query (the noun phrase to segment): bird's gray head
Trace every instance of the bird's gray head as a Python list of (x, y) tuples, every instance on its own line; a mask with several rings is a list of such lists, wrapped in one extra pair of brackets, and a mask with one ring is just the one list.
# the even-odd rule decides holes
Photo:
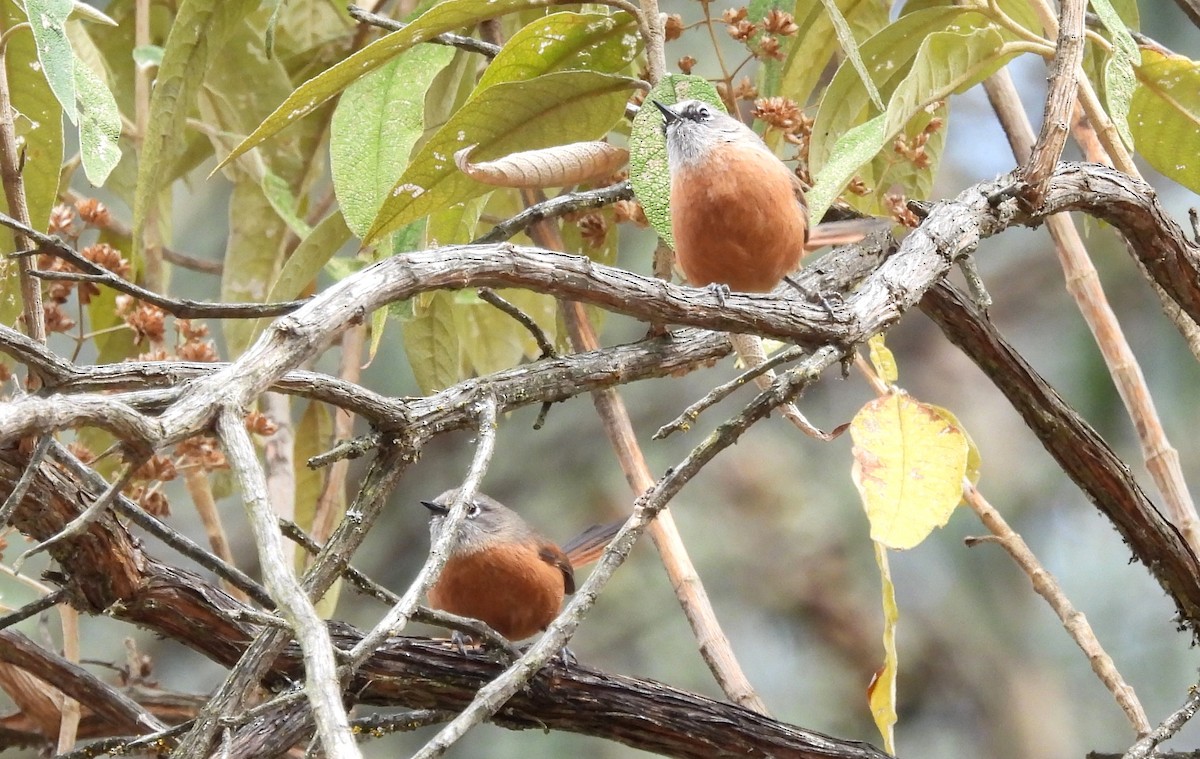
[[(454, 553), (459, 554), (469, 554), (481, 550), (496, 541), (525, 543), (536, 539), (536, 535), (518, 514), (494, 499), (478, 492), (467, 505), (466, 519), (462, 523)], [(458, 494), (458, 488), (446, 491), (433, 500), (420, 502), (431, 512), (430, 529), (431, 541), (437, 541), (443, 521)]]
[(694, 99), (682, 101), (671, 106), (666, 105), (656, 100), (651, 101), (664, 116), (663, 128), (666, 139), (670, 167), (677, 167), (693, 163), (705, 156), (708, 150), (720, 143), (744, 142), (765, 148), (761, 140), (752, 130), (737, 119), (723, 112), (713, 104)]

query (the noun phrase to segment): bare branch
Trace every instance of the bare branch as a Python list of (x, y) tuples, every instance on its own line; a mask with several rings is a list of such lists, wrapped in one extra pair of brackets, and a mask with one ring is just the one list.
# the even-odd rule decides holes
[(1139, 740), (1125, 753), (1122, 759), (1148, 759), (1153, 756), (1161, 756), (1160, 752), (1156, 751), (1157, 746), (1174, 736), (1200, 709), (1200, 687), (1194, 685), (1189, 688), (1188, 696), (1183, 705), (1165, 719), (1162, 723)]
[(1059, 8), (1060, 17), (1055, 56), (1050, 67), (1048, 89), (1042, 127), (1027, 164), (1022, 168), (1021, 175), (1027, 185), (1022, 192), (1022, 197), (1033, 206), (1037, 206), (1061, 156), (1070, 130), (1070, 122), (1075, 105), (1078, 88), (1076, 81), (1084, 50), (1084, 19), (1087, 6), (1086, 0), (1061, 0)]
[(503, 242), (524, 231), (538, 222), (583, 210), (602, 207), (620, 200), (633, 198), (633, 191), (627, 180), (604, 188), (573, 193), (566, 193), (530, 206), (511, 218), (497, 225), (486, 234), (476, 239), (473, 244), (485, 244)]
[(305, 672), (305, 687), (323, 746), (330, 756), (352, 759), (361, 755), (350, 732), (335, 663), (333, 645), (328, 631), (286, 561), (281, 538), (267, 496), (265, 478), (253, 444), (238, 409), (226, 406), (218, 418), (218, 433), (242, 492), (248, 520), (253, 533), (268, 590), (277, 603), (279, 611), (287, 620), (304, 652)]

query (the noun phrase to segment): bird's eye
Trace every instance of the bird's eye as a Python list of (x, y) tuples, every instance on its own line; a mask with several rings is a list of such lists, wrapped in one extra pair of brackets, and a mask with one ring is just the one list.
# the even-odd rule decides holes
[(707, 121), (712, 118), (712, 113), (710, 109), (704, 106), (697, 106), (696, 113), (699, 119)]
[(472, 519), (478, 516), (481, 510), (479, 505), (476, 503), (471, 503), (467, 505), (466, 513), (466, 517)]

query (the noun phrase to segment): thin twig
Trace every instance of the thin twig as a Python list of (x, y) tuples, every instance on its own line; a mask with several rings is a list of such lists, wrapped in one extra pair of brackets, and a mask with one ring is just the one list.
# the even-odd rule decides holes
[(4, 502), (0, 507), (0, 527), (5, 526), (14, 511), (26, 495), (37, 471), (54, 441), (53, 435), (48, 434), (41, 437), (32, 454), (21, 476)]
[(528, 207), (475, 240), (473, 244), (482, 244), (502, 242), (524, 231), (534, 224), (547, 219), (554, 218), (578, 211), (606, 206), (620, 200), (626, 200), (633, 197), (633, 191), (628, 181), (623, 181), (608, 187), (580, 192), (563, 194)]
[(59, 588), (47, 595), (41, 597), (7, 614), (0, 617), (0, 630), (4, 629), (53, 607), (65, 598), (66, 592), (65, 588)]
[(1113, 696), (1138, 735), (1146, 734), (1151, 728), (1144, 710), (1132, 688), (1124, 679), (1099, 641), (1083, 613), (1077, 610), (1066, 596), (1054, 577), (1041, 564), (1020, 535), (1011, 528), (999, 513), (968, 480), (964, 479), (963, 486), (964, 499), (996, 538), (1001, 546), (1029, 578), (1035, 591), (1044, 598), (1059, 618), (1064, 628), (1087, 657), (1096, 675)]
[(557, 354), (545, 333), (532, 317), (522, 311), (517, 307), (497, 294), (493, 289), (484, 287), (477, 290), (478, 296), (518, 322), (533, 336), (541, 352), (540, 358), (555, 358)]
[(33, 253), (44, 253), (63, 259), (80, 269), (83, 273), (58, 272), (38, 272), (37, 276), (46, 279), (58, 279), (93, 282), (104, 285), (156, 306), (179, 318), (250, 318), (273, 317), (291, 312), (303, 305), (305, 301), (258, 304), (252, 303), (208, 303), (184, 299), (173, 299), (134, 284), (84, 257), (57, 237), (40, 233), (13, 217), (0, 213), (0, 225), (13, 229), (31, 240), (31, 245), (20, 245), (22, 252), (17, 258), (24, 261)]
[[(14, 229), (14, 243), (17, 250), (31, 248), (34, 236), (30, 234), (32, 223), (29, 212), (21, 169), (23, 152), (18, 153), (14, 124), (14, 114), (18, 112), (13, 108), (6, 66), (0, 65), (0, 177), (8, 208), (19, 220), (22, 229)], [(46, 343), (45, 317), (40, 284), (30, 276), (33, 266), (32, 261), (23, 258), (18, 260), (22, 306), (26, 333), (34, 340), (40, 343)], [(7, 46), (6, 41), (0, 47), (0, 64), (6, 63)]]
[(1087, 0), (1062, 0), (1059, 5), (1060, 19), (1055, 56), (1050, 66), (1048, 88), (1041, 131), (1021, 174), (1026, 184), (1020, 196), (1035, 207), (1039, 204), (1069, 136), (1070, 124), (1078, 87), (1075, 80), (1084, 52), (1084, 22)]
[(466, 516), (467, 506), (474, 498), (480, 482), (488, 467), (495, 449), (497, 409), (497, 399), (492, 395), (486, 394), (476, 402), (478, 441), (472, 463), (447, 515), (443, 518), (438, 536), (433, 542), (426, 562), (400, 600), (351, 651), (348, 658), (350, 669), (355, 669), (371, 655), (387, 637), (397, 634), (404, 629), (421, 599), (438, 578), (457, 542), (459, 529)]
[[(448, 33), (443, 33), (428, 40), (428, 42), (454, 47), (468, 52), (479, 53), (491, 59), (500, 53), (500, 46), (471, 37)], [(407, 23), (395, 20), (369, 11), (359, 6), (353, 4), (348, 6), (347, 10), (350, 16), (361, 23), (372, 25), (390, 31), (398, 31), (406, 27)]]
[(230, 465), (239, 483), (267, 588), (277, 603), (278, 609), (294, 631), (304, 656), (305, 668), (305, 687), (321, 741), (328, 755), (341, 758), (352, 759), (361, 755), (350, 732), (346, 711), (342, 701), (332, 642), (326, 623), (319, 617), (284, 556), (282, 541), (267, 496), (263, 470), (239, 409), (227, 407), (220, 412), (217, 429)]
[(36, 554), (65, 539), (75, 537), (103, 513), (129, 482), (137, 468), (144, 462), (144, 458), (139, 458), (129, 462), (106, 490), (91, 504), (53, 536), (41, 542), (20, 554), (13, 563), (14, 570), (18, 570), (25, 560)]
[(1148, 759), (1153, 756), (1157, 755), (1156, 749), (1158, 745), (1168, 740), (1181, 730), (1186, 723), (1193, 718), (1200, 709), (1200, 686), (1192, 685), (1188, 691), (1188, 696), (1183, 705), (1165, 719), (1155, 728), (1142, 737), (1125, 753), (1122, 759)]
[(735, 391), (764, 373), (774, 369), (783, 364), (797, 360), (805, 354), (805, 350), (798, 347), (791, 347), (778, 353), (766, 361), (745, 371), (733, 379), (718, 386), (687, 408), (673, 420), (662, 426), (653, 434), (652, 439), (661, 440), (678, 431), (687, 431), (703, 412), (726, 398)]

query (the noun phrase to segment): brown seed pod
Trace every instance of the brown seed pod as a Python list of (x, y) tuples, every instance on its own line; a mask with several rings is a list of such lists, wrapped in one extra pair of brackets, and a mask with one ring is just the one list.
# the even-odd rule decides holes
[(628, 153), (626, 149), (602, 142), (573, 143), (540, 150), (525, 151), (511, 154), (493, 161), (471, 163), (469, 157), (476, 145), (467, 146), (454, 154), (455, 162), (459, 169), (475, 180), (489, 185), (522, 188), (561, 187), (608, 175), (628, 162)]

